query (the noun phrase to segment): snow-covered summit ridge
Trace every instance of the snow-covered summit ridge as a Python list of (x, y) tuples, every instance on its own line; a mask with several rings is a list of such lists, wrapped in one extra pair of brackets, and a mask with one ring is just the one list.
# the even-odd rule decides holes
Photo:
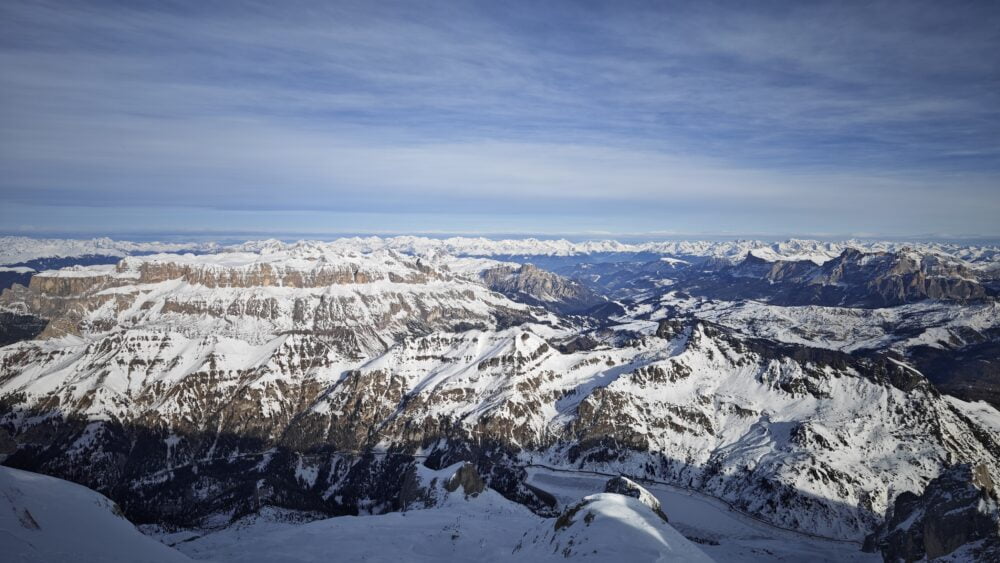
[(515, 549), (515, 554), (523, 555), (529, 560), (540, 560), (559, 557), (569, 559), (592, 556), (609, 561), (681, 561), (695, 563), (712, 563), (712, 559), (668, 524), (664, 518), (638, 499), (615, 493), (600, 493), (588, 496), (568, 509), (552, 524), (545, 522), (534, 535), (528, 534)]
[[(579, 503), (581, 507), (562, 527), (553, 526), (557, 519), (540, 517), (489, 488), (474, 496), (451, 494), (429, 507), (376, 515), (336, 517), (304, 523), (287, 522), (272, 508), (221, 529), (159, 533), (162, 540), (176, 545), (178, 549), (198, 559), (225, 562), (250, 562), (295, 561), (301, 563), (328, 561), (332, 552), (345, 561), (405, 561), (417, 563), (466, 562), (496, 563), (520, 561), (544, 562), (573, 560), (610, 561), (712, 562), (703, 550), (637, 500), (617, 494), (590, 495)], [(419, 479), (442, 481), (456, 466), (436, 471), (420, 466)]]

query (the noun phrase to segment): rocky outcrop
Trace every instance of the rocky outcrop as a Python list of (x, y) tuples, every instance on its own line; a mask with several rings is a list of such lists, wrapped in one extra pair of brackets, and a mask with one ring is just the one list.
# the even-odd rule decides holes
[(605, 492), (619, 494), (635, 498), (650, 509), (665, 522), (669, 521), (667, 516), (663, 511), (660, 501), (647, 490), (635, 482), (623, 476), (619, 476), (608, 481), (605, 486)]
[(476, 497), (487, 487), (472, 463), (464, 463), (446, 482), (444, 486), (448, 492), (456, 492), (460, 487), (466, 497)]
[(735, 265), (722, 262), (713, 267), (690, 268), (680, 273), (676, 287), (690, 293), (718, 299), (761, 299), (777, 305), (814, 305), (873, 308), (894, 306), (929, 299), (965, 302), (988, 299), (996, 295), (977, 278), (978, 274), (961, 264), (948, 261), (931, 254), (922, 254), (906, 250), (895, 252), (865, 252), (849, 247), (837, 257), (818, 265), (810, 260), (794, 261), (769, 261), (751, 254)]
[(324, 256), (292, 264), (257, 262), (235, 267), (221, 267), (211, 264), (189, 264), (172, 262), (168, 260), (149, 260), (141, 258), (127, 258), (118, 263), (116, 269), (118, 273), (136, 272), (140, 283), (155, 283), (177, 279), (211, 288), (222, 287), (234, 287), (238, 288), (265, 287), (319, 288), (332, 285), (361, 284), (382, 281), (417, 284), (445, 278), (442, 274), (426, 266), (418, 259), (406, 258), (394, 253), (386, 253), (380, 268), (369, 264), (367, 260), (352, 260), (348, 257), (331, 261)]
[(531, 264), (525, 264), (519, 267), (499, 266), (482, 271), (480, 276), (486, 286), (515, 300), (547, 308), (556, 312), (568, 314), (580, 313), (606, 303), (606, 299), (579, 283), (539, 268)]
[(986, 288), (977, 280), (975, 273), (960, 265), (947, 262), (933, 255), (925, 255), (907, 251), (867, 253), (849, 248), (836, 259), (823, 264), (820, 275), (806, 273), (805, 277), (811, 277), (811, 283), (829, 286), (847, 286), (845, 300), (867, 306), (890, 306), (925, 299), (939, 299), (963, 301), (982, 299), (987, 296)]
[(921, 495), (908, 492), (900, 494), (886, 520), (865, 542), (865, 551), (881, 551), (886, 561), (907, 561), (932, 560), (951, 554), (957, 550), (968, 547), (969, 552), (982, 557), (979, 561), (1000, 560), (1000, 510), (998, 506), (998, 492), (988, 469), (985, 465), (961, 464), (949, 469), (929, 483)]

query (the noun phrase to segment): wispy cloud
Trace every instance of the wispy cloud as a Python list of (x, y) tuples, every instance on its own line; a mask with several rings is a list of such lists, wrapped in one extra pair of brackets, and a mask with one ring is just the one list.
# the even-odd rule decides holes
[[(265, 221), (268, 211), (330, 213), (370, 212), (373, 222), (408, 215), (415, 229), (460, 213), (507, 225), (500, 215), (528, 214), (546, 231), (545, 219), (603, 229), (684, 229), (708, 221), (715, 230), (863, 230), (900, 233), (939, 230), (996, 233), (1000, 204), (1000, 87), (1000, 8), (991, 3), (945, 6), (938, 3), (784, 4), (376, 3), (158, 5), (154, 8), (100, 3), (9, 3), (0, 8), (0, 195), (8, 204), (0, 213), (4, 225), (46, 223), (46, 206), (75, 207), (82, 223), (115, 207), (197, 209), (201, 221), (227, 210), (235, 228), (243, 211)], [(275, 212), (273, 221), (295, 221)]]

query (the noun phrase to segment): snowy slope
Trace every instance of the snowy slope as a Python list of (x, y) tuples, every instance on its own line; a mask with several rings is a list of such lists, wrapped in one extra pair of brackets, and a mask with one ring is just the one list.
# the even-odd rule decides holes
[(162, 536), (165, 542), (177, 541), (176, 547), (194, 558), (222, 562), (310, 562), (329, 561), (332, 555), (343, 561), (401, 562), (451, 562), (562, 561), (579, 558), (601, 561), (648, 561), (696, 563), (713, 561), (704, 552), (635, 499), (615, 494), (589, 496), (576, 521), (567, 526), (557, 527), (557, 518), (544, 519), (488, 489), (473, 499), (454, 494), (434, 508), (374, 516), (340, 517), (301, 524), (276, 521), (265, 516), (248, 518), (224, 529), (201, 535), (189, 532)]
[(662, 518), (637, 499), (613, 493), (602, 493), (588, 496), (571, 506), (552, 524), (545, 522), (521, 541), (514, 550), (514, 555), (537, 561), (592, 557), (605, 560), (709, 563), (713, 560), (674, 529)]
[[(361, 480), (365, 466), (330, 455), (377, 449), (425, 455), (484, 448), (482, 455), (517, 456), (497, 468), (508, 472), (536, 460), (556, 467), (589, 469), (647, 477), (697, 488), (778, 525), (843, 539), (863, 538), (899, 491), (918, 491), (950, 461), (993, 459), (992, 446), (978, 434), (976, 419), (985, 418), (959, 402), (946, 402), (909, 368), (890, 361), (800, 358), (696, 324), (672, 339), (649, 337), (630, 346), (562, 353), (526, 326), (502, 330), (441, 333), (402, 341), (374, 358), (356, 360), (319, 345), (315, 337), (284, 336), (260, 347), (223, 339), (191, 340), (175, 334), (136, 329), (82, 342), (64, 340), (23, 343), (2, 349), (1, 392), (21, 405), (4, 416), (3, 423), (27, 436), (51, 419), (34, 417), (29, 409), (51, 404), (92, 422), (75, 430), (69, 420), (57, 455), (42, 457), (49, 471), (94, 471), (79, 477), (102, 487), (117, 483), (100, 468), (118, 458), (122, 423), (144, 427), (145, 458), (132, 459), (130, 486), (150, 492), (145, 501), (162, 510), (154, 493), (175, 496), (193, 479), (220, 488), (267, 478), (287, 489), (287, 475), (302, 473), (302, 459), (292, 464), (266, 461), (269, 447), (306, 453), (310, 477), (299, 491), (334, 510), (347, 510), (374, 494)], [(194, 469), (214, 465), (220, 476), (163, 474), (162, 468)], [(212, 496), (193, 497), (184, 514), (213, 509)], [(391, 509), (395, 492), (373, 504)]]
[[(660, 501), (672, 527), (697, 544), (701, 550), (717, 561), (731, 563), (752, 563), (762, 561), (809, 561), (814, 563), (875, 562), (882, 561), (877, 555), (861, 553), (858, 543), (826, 540), (775, 527), (739, 512), (718, 499), (687, 489), (652, 483), (644, 481), (643, 486)], [(533, 485), (555, 496), (561, 508), (572, 506), (581, 498), (605, 490), (608, 476), (582, 471), (557, 471), (536, 467), (530, 469), (528, 481)]]
[(692, 299), (669, 292), (649, 300), (645, 316), (655, 320), (667, 317), (670, 310), (679, 310), (741, 331), (749, 335), (790, 343), (847, 351), (888, 348), (904, 351), (914, 346), (926, 345), (936, 347), (953, 346), (969, 336), (1000, 328), (1000, 302), (987, 302), (962, 305), (948, 302), (930, 301), (878, 309), (813, 306), (779, 306), (753, 301), (725, 301)]
[(142, 534), (120, 514), (118, 507), (107, 498), (82, 486), (50, 477), (0, 466), (0, 559), (12, 563), (160, 563), (190, 561), (186, 556)]

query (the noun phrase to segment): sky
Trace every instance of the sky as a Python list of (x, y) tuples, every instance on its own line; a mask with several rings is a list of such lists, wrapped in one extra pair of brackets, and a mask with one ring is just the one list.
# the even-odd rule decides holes
[(260, 233), (487, 233), (578, 234), (1000, 235), (1000, 2), (632, 2), (628, 1), (278, 2), (8, 2), (0, 3), (0, 231), (13, 234)]

